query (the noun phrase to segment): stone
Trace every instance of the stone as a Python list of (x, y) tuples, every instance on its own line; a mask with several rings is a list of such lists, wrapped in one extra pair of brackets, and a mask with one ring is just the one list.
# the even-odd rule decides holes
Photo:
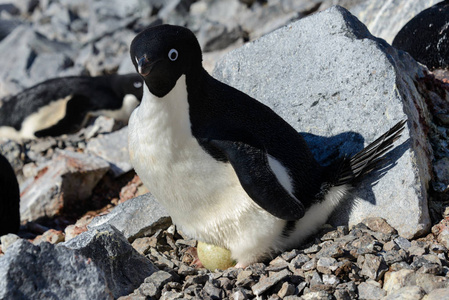
[(402, 237), (398, 237), (394, 239), (394, 242), (402, 249), (406, 250), (406, 251), (412, 246), (410, 241), (407, 239)]
[(65, 238), (65, 237), (62, 231), (58, 231), (53, 229), (50, 229), (41, 235), (35, 238), (33, 242), (33, 244), (38, 245), (42, 243), (43, 242), (47, 242), (53, 244), (64, 242)]
[(277, 294), (281, 299), (283, 299), (287, 296), (290, 296), (294, 294), (295, 292), (295, 287), (294, 285), (287, 282), (284, 282), (281, 288)]
[(306, 262), (310, 261), (310, 257), (304, 254), (299, 254), (291, 261), (291, 265), (296, 269), (298, 269), (302, 267)]
[(67, 249), (72, 249), (75, 254), (88, 258), (103, 271), (109, 290), (115, 298), (129, 294), (135, 289), (149, 276), (156, 272), (157, 268), (150, 261), (140, 254), (129, 244), (127, 240), (120, 231), (110, 225), (105, 225), (95, 228), (83, 233), (67, 242), (58, 245)]
[(325, 274), (330, 274), (337, 269), (337, 260), (331, 257), (322, 257), (318, 259), (316, 268), (320, 273)]
[(112, 225), (124, 234), (125, 237), (132, 242), (134, 239), (144, 236), (150, 236), (160, 229), (167, 229), (171, 224), (171, 219), (166, 211), (156, 200), (151, 194), (147, 193), (127, 201), (118, 205), (108, 214), (94, 218), (88, 226), (89, 229), (93, 229), (104, 224), (108, 224)]
[(332, 299), (332, 295), (324, 291), (313, 291), (315, 292), (310, 292), (303, 295), (300, 299), (307, 300), (330, 300)]
[(80, 289), (82, 289), (82, 295), (88, 299), (115, 299), (114, 295), (108, 285), (104, 272), (97, 263), (92, 263), (91, 258), (79, 254), (74, 250), (59, 245), (57, 246), (47, 243), (36, 246), (25, 240), (19, 240), (11, 246), (9, 250), (4, 256), (0, 257), (0, 299), (43, 299), (51, 297), (54, 299), (79, 299), (80, 295)]
[(386, 296), (387, 292), (378, 287), (374, 285), (364, 282), (363, 282), (359, 284), (358, 289), (360, 299), (382, 299)]
[(387, 300), (420, 300), (425, 294), (425, 292), (418, 286), (408, 286), (400, 289), (390, 294), (384, 298), (382, 299)]
[(6, 253), (8, 248), (14, 243), (19, 240), (20, 240), (20, 237), (15, 234), (11, 233), (3, 235), (0, 237), (1, 249), (3, 253)]
[(175, 280), (174, 276), (171, 274), (165, 271), (156, 271), (144, 280), (144, 281), (145, 282), (140, 285), (139, 289), (143, 295), (151, 297), (160, 298), (162, 289), (163, 289), (164, 285), (171, 281)]
[(128, 128), (124, 126), (124, 128), (109, 134), (102, 135), (96, 138), (90, 140), (87, 145), (87, 152), (94, 154), (102, 158), (109, 163), (111, 168), (110, 170), (114, 176), (117, 177), (126, 173), (133, 169), (129, 159), (128, 147), (127, 140), (128, 132)]
[(413, 61), (410, 57), (398, 52), (383, 41), (372, 36), (357, 19), (341, 7), (335, 7), (300, 20), (233, 51), (220, 61), (213, 73), (216, 78), (250, 95), (270, 107), (298, 131), (303, 132), (306, 140), (318, 161), (327, 162), (332, 151), (336, 156), (352, 154), (393, 126), (399, 119), (408, 119), (413, 126), (406, 128), (389, 157), (396, 164), (380, 177), (373, 175), (365, 179), (353, 191), (354, 199), (343, 203), (330, 218), (332, 225), (354, 225), (368, 217), (382, 217), (404, 237), (411, 238), (429, 230), (430, 222), (427, 206), (427, 187), (430, 179), (429, 156), (431, 149), (424, 130), (429, 117), (422, 94), (416, 87), (422, 85), (417, 79), (424, 76), (423, 68)]
[(422, 300), (441, 300), (446, 298), (449, 293), (449, 288), (438, 288), (440, 289), (435, 289), (433, 290), (422, 298)]
[(21, 186), (21, 201), (20, 212), (22, 221), (32, 221), (42, 217), (52, 217), (64, 210), (68, 211), (85, 206), (92, 193), (92, 191), (96, 185), (109, 169), (108, 163), (102, 159), (95, 156), (66, 150), (58, 150), (51, 160), (39, 165), (36, 171), (37, 175), (26, 180)]
[(383, 275), (387, 272), (388, 268), (382, 256), (378, 256), (371, 254), (366, 254), (365, 256), (365, 260), (361, 269), (362, 269), (360, 274), (365, 276), (371, 279), (376, 281), (382, 279)]
[(419, 273), (414, 272), (416, 271), (405, 269), (400, 270), (392, 272), (387, 272), (385, 276), (383, 289), (386, 290), (388, 295), (404, 287), (411, 286), (418, 286), (428, 293), (433, 290), (439, 288), (447, 288), (449, 285), (448, 279), (444, 277), (431, 274)]
[(265, 278), (261, 278), (259, 282), (252, 286), (252, 290), (255, 295), (258, 296), (260, 295), (273, 286), (277, 284), (277, 283), (291, 275), (291, 272), (287, 270), (283, 270), (277, 273), (276, 273), (271, 276)]
[(362, 219), (362, 223), (366, 225), (371, 230), (376, 232), (380, 232), (390, 236), (397, 234), (397, 231), (386, 222), (385, 219), (377, 217), (370, 217), (363, 220)]
[(224, 297), (224, 291), (223, 291), (218, 287), (214, 285), (211, 281), (207, 281), (204, 286), (203, 291), (212, 299), (223, 299)]

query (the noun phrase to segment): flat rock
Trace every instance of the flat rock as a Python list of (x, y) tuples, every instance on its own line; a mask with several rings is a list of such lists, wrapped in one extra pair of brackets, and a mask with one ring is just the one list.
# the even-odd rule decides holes
[(103, 225), (85, 232), (65, 243), (60, 246), (72, 250), (78, 255), (91, 259), (95, 265), (103, 271), (109, 290), (115, 298), (129, 294), (141, 284), (145, 278), (149, 276), (158, 270), (152, 262), (139, 253), (130, 245), (125, 237), (115, 228), (109, 225)]
[(402, 288), (395, 292), (388, 295), (388, 296), (382, 299), (386, 300), (420, 300), (425, 294), (425, 292), (418, 286), (408, 286)]
[(64, 150), (58, 150), (51, 160), (40, 165), (36, 171), (36, 175), (28, 179), (20, 186), (21, 194), (20, 212), (22, 221), (31, 221), (44, 216), (54, 216), (63, 209), (70, 209), (77, 206), (81, 206), (91, 195), (93, 189), (99, 181), (109, 169), (109, 164), (101, 158), (92, 155)]
[(102, 135), (96, 138), (89, 141), (87, 145), (87, 152), (92, 153), (102, 158), (107, 161), (110, 165), (111, 169), (110, 170), (116, 178), (117, 177), (128, 172), (133, 169), (133, 168), (129, 160), (128, 146), (127, 141), (128, 131), (128, 127), (125, 127), (109, 134)]
[(169, 227), (171, 223), (171, 219), (165, 209), (156, 200), (151, 194), (148, 193), (141, 196), (136, 197), (118, 205), (108, 214), (94, 218), (88, 226), (89, 229), (93, 229), (104, 224), (108, 224), (113, 226), (123, 233), (126, 238), (132, 242), (134, 239), (144, 236), (149, 236), (155, 233), (159, 229), (164, 229)]
[(423, 69), (409, 56), (397, 51), (383, 41), (372, 36), (364, 25), (342, 7), (334, 7), (293, 23), (242, 47), (226, 55), (218, 64), (214, 72), (216, 78), (241, 90), (267, 105), (303, 134), (318, 162), (328, 163), (332, 155), (350, 155), (355, 153), (403, 119), (409, 119), (402, 136), (396, 143), (396, 147), (388, 156), (394, 165), (388, 165), (385, 173), (369, 176), (352, 192), (353, 198), (339, 207), (330, 220), (333, 225), (355, 225), (367, 217), (382, 217), (403, 236), (409, 238), (426, 232), (431, 225), (427, 205), (427, 189), (430, 178), (430, 161), (431, 149), (424, 130), (429, 117), (422, 94), (416, 87), (422, 85), (417, 79), (424, 76)]

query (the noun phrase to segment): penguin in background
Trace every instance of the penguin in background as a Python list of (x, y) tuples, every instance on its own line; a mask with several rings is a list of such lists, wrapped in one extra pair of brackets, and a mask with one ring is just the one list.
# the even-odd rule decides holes
[(20, 192), (17, 179), (13, 169), (8, 160), (0, 153), (0, 236), (10, 233), (18, 233), (20, 226)]
[(407, 52), (417, 61), (425, 65), (430, 70), (440, 69), (449, 70), (449, 0), (445, 0), (436, 4), (433, 6), (424, 10), (418, 14), (408, 22), (404, 26), (397, 34), (392, 42), (392, 46), (396, 48)]
[(314, 158), (303, 138), (297, 131), (268, 107), (240, 91), (213, 78), (202, 68), (202, 53), (195, 35), (184, 27), (164, 25), (148, 28), (137, 35), (132, 42), (130, 50), (131, 59), (137, 71), (144, 79), (143, 97), (140, 106), (135, 109), (129, 121), (129, 149), (131, 161), (138, 175), (149, 190), (166, 208), (175, 224), (186, 234), (203, 242), (229, 249), (237, 267), (244, 267), (272, 256), (277, 253), (297, 246), (324, 224), (331, 213), (345, 197), (350, 189), (367, 174), (381, 167), (382, 162), (404, 128), (405, 121), (400, 122), (360, 152), (349, 158), (342, 158), (328, 166), (321, 166)]
[(137, 73), (122, 75), (109, 75), (93, 77), (85, 76), (77, 76), (56, 78), (45, 81), (27, 89), (5, 100), (0, 107), (0, 137), (8, 138), (13, 140), (30, 139), (47, 136), (58, 136), (64, 134), (73, 133), (85, 126), (89, 117), (93, 116), (104, 115), (127, 123), (130, 115), (135, 107), (139, 105), (142, 95), (142, 79)]

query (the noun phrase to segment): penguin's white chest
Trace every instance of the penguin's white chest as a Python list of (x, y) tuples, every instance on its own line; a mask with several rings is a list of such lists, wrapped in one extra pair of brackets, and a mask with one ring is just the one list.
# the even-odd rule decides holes
[(154, 97), (145, 85), (143, 98), (141, 104), (133, 113), (129, 122), (129, 146), (131, 162), (142, 181), (150, 191), (165, 207), (174, 221), (185, 233), (208, 242), (230, 247), (228, 235), (237, 229), (248, 226), (245, 222), (252, 222), (251, 218), (241, 218), (244, 213), (262, 211), (247, 195), (241, 186), (233, 169), (230, 164), (217, 161), (203, 150), (191, 132), (185, 76), (182, 76), (169, 94), (162, 98)]

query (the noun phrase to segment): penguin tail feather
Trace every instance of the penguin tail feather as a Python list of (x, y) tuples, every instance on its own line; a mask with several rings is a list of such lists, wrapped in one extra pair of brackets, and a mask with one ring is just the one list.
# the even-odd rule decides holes
[(402, 130), (403, 132), (406, 120), (402, 120), (395, 125), (385, 133), (358, 153), (349, 158), (344, 158), (341, 162), (339, 169), (338, 175), (332, 185), (337, 186), (348, 184), (354, 185), (366, 175), (381, 168), (386, 163), (386, 153), (393, 148), (393, 143), (400, 138)]

